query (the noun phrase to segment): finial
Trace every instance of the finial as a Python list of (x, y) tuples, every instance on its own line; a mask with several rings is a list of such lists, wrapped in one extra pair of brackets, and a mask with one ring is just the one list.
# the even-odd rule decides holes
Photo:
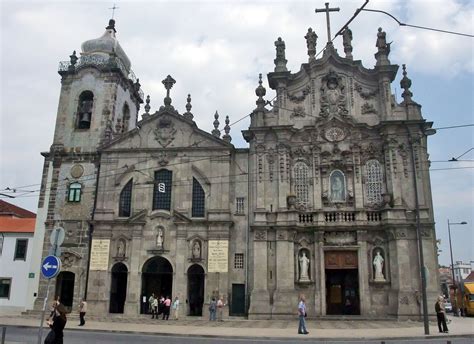
[(315, 60), (316, 50), (316, 45), (318, 36), (317, 35), (312, 29), (310, 26), (307, 33), (304, 37), (306, 39), (308, 52), (309, 58), (309, 62), (311, 62)]
[(117, 32), (115, 28), (115, 21), (114, 19), (110, 19), (109, 22), (108, 27), (107, 25), (106, 30), (113, 30), (115, 34)]
[(262, 98), (264, 97), (266, 93), (266, 89), (262, 86), (262, 75), (260, 72), (259, 77), (259, 86), (256, 88), (255, 93), (256, 94), (258, 98), (256, 102), (257, 106), (257, 109), (263, 109), (265, 105), (265, 100)]
[(186, 113), (183, 114), (183, 117), (187, 118), (185, 119), (193, 120), (193, 115), (190, 111), (192, 107), (191, 102), (191, 96), (192, 95), (188, 94), (187, 98), (186, 111), (187, 109)]
[(406, 66), (405, 64), (402, 65), (403, 71), (403, 77), (400, 82), (400, 86), (405, 90), (402, 94), (405, 103), (413, 102), (411, 97), (413, 96), (412, 92), (408, 89), (412, 86), (412, 81), (407, 77)]
[(230, 127), (229, 122), (230, 124), (229, 116), (226, 116), (225, 123), (224, 132), (225, 130), (225, 135), (223, 135), (223, 140), (224, 140), (230, 143), (232, 139), (230, 135), (229, 136), (230, 131)]
[(220, 131), (218, 129), (219, 124), (218, 117), (219, 119), (219, 115), (217, 111), (217, 109), (214, 116), (215, 119), (213, 123), (214, 127), (214, 131), (213, 129), (212, 134), (213, 135), (217, 137), (220, 137)]
[(151, 109), (150, 104), (150, 95), (147, 95), (146, 100), (146, 104), (144, 108), (145, 110), (145, 114), (148, 115), (149, 115), (150, 107)]
[(353, 49), (352, 44), (352, 38), (353, 40), (352, 31), (348, 28), (350, 27), (346, 27), (342, 34), (343, 38), (343, 43), (344, 51), (346, 56), (345, 57), (352, 60), (353, 58), (352, 53)]
[(164, 84), (166, 91), (167, 89), (167, 94), (165, 98), (164, 99), (164, 103), (166, 107), (170, 106), (172, 101), (170, 97), (169, 98), (170, 92), (170, 90), (176, 82), (169, 74), (166, 79), (162, 80), (163, 86)]
[(288, 70), (287, 69), (286, 65), (287, 61), (285, 57), (285, 43), (282, 39), (281, 37), (278, 37), (277, 41), (275, 41), (276, 53), (276, 59), (274, 60), (275, 66), (275, 72), (285, 72)]

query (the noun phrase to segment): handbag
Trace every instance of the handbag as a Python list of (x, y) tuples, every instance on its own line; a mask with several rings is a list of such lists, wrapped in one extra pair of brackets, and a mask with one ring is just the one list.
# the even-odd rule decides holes
[(50, 330), (50, 331), (46, 337), (44, 341), (44, 344), (54, 344), (55, 342), (55, 332), (52, 330)]

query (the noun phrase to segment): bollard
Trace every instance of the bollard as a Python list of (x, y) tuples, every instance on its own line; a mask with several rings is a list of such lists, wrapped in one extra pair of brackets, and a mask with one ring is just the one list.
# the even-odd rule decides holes
[(2, 333), (1, 340), (1, 344), (5, 344), (6, 331), (6, 327), (4, 327), (6, 326), (2, 327)]

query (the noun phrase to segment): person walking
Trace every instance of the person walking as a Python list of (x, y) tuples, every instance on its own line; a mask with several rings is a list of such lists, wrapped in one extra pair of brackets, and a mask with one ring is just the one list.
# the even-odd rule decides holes
[(55, 308), (55, 313), (52, 320), (48, 320), (47, 323), (51, 329), (50, 333), (46, 336), (44, 343), (47, 344), (63, 344), (64, 335), (63, 331), (67, 321), (66, 314), (66, 309), (62, 304), (58, 304)]
[(152, 295), (149, 297), (148, 302), (148, 309), (149, 313), (153, 314), (153, 302), (155, 298), (155, 294), (153, 292)]
[(163, 315), (162, 320), (169, 320), (170, 311), (171, 305), (171, 301), (170, 296), (167, 296), (163, 303)]
[(172, 305), (173, 313), (174, 320), (178, 320), (179, 314), (179, 304), (180, 302), (178, 296), (176, 296), (174, 301)]
[(216, 321), (216, 317), (217, 303), (214, 297), (213, 297), (210, 303), (209, 308), (209, 312), (210, 316), (209, 320), (212, 321)]
[(219, 321), (223, 321), (223, 310), (225, 306), (225, 303), (223, 302), (222, 297), (220, 297), (217, 302), (217, 320)]
[(305, 297), (301, 295), (300, 300), (300, 301), (298, 305), (298, 313), (299, 319), (298, 334), (305, 334), (305, 335), (309, 334), (309, 333), (306, 328), (305, 318), (307, 314), (306, 312)]
[(85, 324), (85, 315), (87, 311), (87, 303), (85, 299), (82, 299), (80, 303), (79, 308), (80, 324), (77, 326), (84, 326)]
[(444, 302), (444, 298), (443, 296), (439, 296), (437, 301), (435, 304), (435, 309), (437, 317), (438, 328), (440, 333), (449, 333), (448, 328), (446, 322), (446, 315)]
[(158, 300), (157, 298), (153, 298), (152, 303), (152, 318), (150, 319), (154, 319), (156, 317), (157, 320), (158, 318)]

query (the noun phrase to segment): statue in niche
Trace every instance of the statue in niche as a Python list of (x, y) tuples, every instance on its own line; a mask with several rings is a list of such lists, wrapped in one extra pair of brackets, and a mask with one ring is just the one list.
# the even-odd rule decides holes
[(331, 192), (330, 199), (333, 202), (344, 202), (345, 200), (346, 195), (345, 186), (344, 176), (341, 171), (335, 171), (331, 174), (330, 179), (330, 188)]
[(375, 276), (374, 281), (385, 281), (385, 279), (383, 273), (384, 259), (381, 254), (381, 252), (382, 251), (378, 250), (376, 251), (376, 255), (373, 260), (373, 264), (375, 273)]
[(320, 116), (325, 117), (332, 115), (339, 115), (343, 116), (348, 114), (348, 110), (346, 108), (346, 98), (344, 94), (344, 86), (341, 77), (340, 78), (335, 71), (331, 71), (322, 79), (321, 96), (321, 103)]
[(157, 237), (156, 242), (158, 248), (163, 248), (163, 242), (164, 241), (163, 234), (164, 236), (162, 228), (159, 228)]
[(301, 252), (301, 256), (299, 256), (300, 277), (299, 280), (301, 282), (306, 282), (310, 281), (309, 276), (309, 264), (310, 260), (309, 259), (306, 255), (306, 253), (304, 250)]
[(125, 244), (124, 240), (120, 239), (117, 243), (117, 247), (116, 256), (119, 257), (124, 257), (125, 255)]
[(195, 259), (200, 259), (201, 257), (201, 249), (200, 244), (198, 240), (195, 240), (192, 247), (192, 258)]

